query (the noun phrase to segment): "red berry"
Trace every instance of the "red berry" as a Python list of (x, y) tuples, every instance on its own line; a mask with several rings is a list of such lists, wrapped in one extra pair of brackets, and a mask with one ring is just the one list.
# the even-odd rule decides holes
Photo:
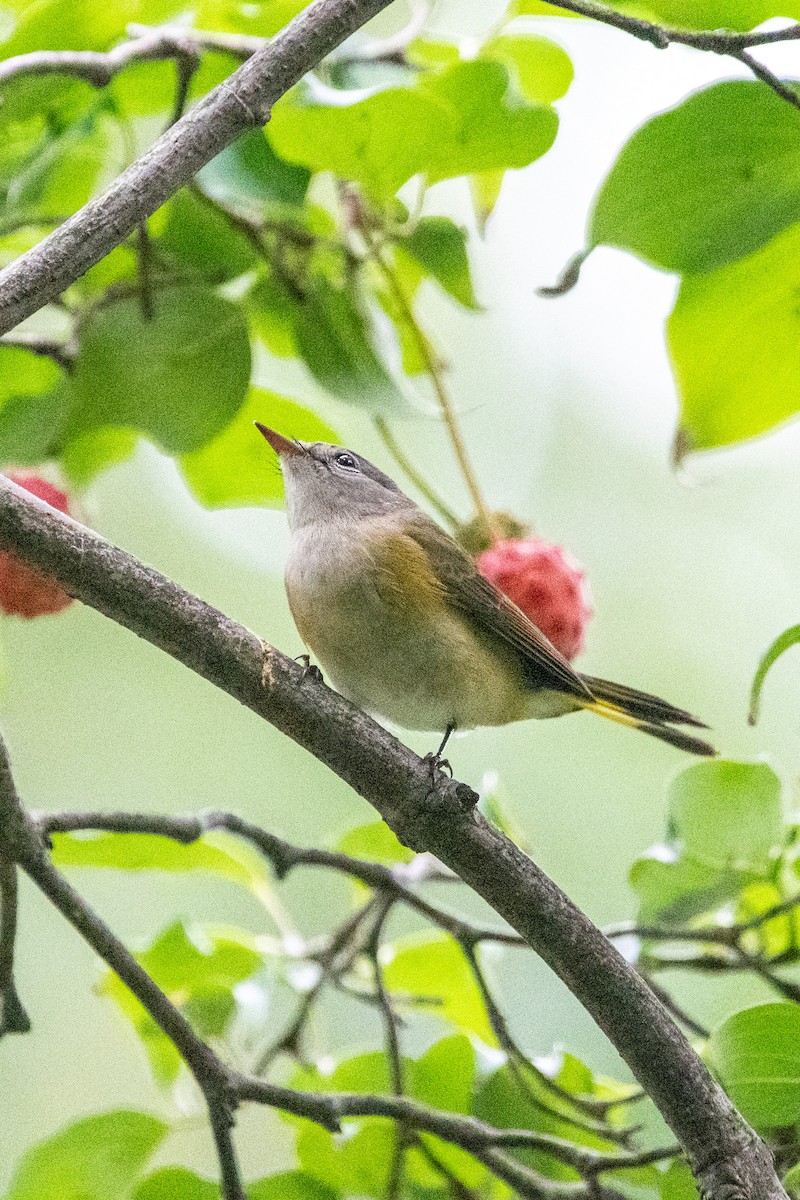
[[(53, 580), (31, 567), (9, 552), (0, 552), (0, 610), (6, 614), (31, 618), (60, 612), (73, 602), (72, 598)], [(67, 495), (48, 481), (31, 472), (11, 471), (6, 474), (12, 481), (65, 514), (69, 511)]]
[(532, 537), (522, 540), (507, 540), (498, 542), (479, 556), (477, 562), (480, 572), (513, 601), (567, 659), (572, 660), (583, 648), (585, 628), (592, 613), (590, 595), (584, 572), (574, 558), (559, 546)]

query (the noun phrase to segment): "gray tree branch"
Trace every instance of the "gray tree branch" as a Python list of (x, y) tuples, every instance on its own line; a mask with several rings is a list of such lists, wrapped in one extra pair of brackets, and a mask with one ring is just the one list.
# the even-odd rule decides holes
[(373, 805), (404, 842), (416, 850), (432, 852), (489, 903), (557, 973), (609, 1037), (680, 1140), (703, 1192), (714, 1200), (786, 1200), (768, 1150), (729, 1101), (645, 982), (580, 910), (528, 857), (475, 811), (475, 793), (466, 785), (439, 775), (432, 790), (429, 766), (360, 710), (303, 672), (299, 665), (220, 612), (70, 518), (57, 512), (4, 478), (0, 482), (0, 544), (56, 579), (68, 592), (160, 648), (238, 700), (315, 755)]

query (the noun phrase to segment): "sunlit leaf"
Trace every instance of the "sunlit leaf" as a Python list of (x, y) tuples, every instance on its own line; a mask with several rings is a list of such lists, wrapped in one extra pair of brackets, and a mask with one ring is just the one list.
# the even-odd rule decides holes
[(194, 286), (154, 294), (154, 319), (144, 319), (138, 298), (121, 301), (96, 310), (82, 327), (79, 354), (72, 383), (75, 401), (70, 430), (72, 436), (91, 428), (119, 426), (137, 429), (165, 451), (178, 454), (204, 445), (231, 421), (244, 400), (250, 373), (250, 347), (246, 323), (239, 307), (209, 290)]
[(254, 425), (255, 420), (274, 428), (288, 436), (311, 442), (320, 441), (338, 443), (336, 432), (320, 418), (294, 401), (263, 389), (252, 387), (245, 405), (228, 428), (201, 449), (182, 456), (180, 460), (181, 471), (193, 495), (206, 507), (217, 508), (257, 505), (277, 506), (283, 502), (283, 485), (281, 473), (270, 450)]
[(533, 103), (548, 104), (563, 97), (569, 88), (574, 74), (572, 63), (567, 53), (556, 43), (546, 38), (525, 32), (515, 33), (504, 32), (488, 41), (481, 47), (480, 56), (501, 63), (508, 70), (520, 93), (526, 100)]
[(132, 1200), (219, 1200), (221, 1193), (218, 1185), (200, 1177), (190, 1170), (180, 1167), (166, 1167), (155, 1172), (142, 1181), (133, 1194)]
[[(658, 265), (686, 273), (712, 270), (751, 253), (800, 218), (800, 114), (756, 80), (721, 83), (692, 95), (678, 107), (647, 122), (624, 147), (599, 193), (591, 221), (590, 243), (621, 246)], [(731, 291), (731, 314), (739, 307), (745, 323), (751, 316), (750, 298), (745, 309), (737, 294)]]
[(733, 1015), (712, 1033), (709, 1046), (711, 1060), (732, 1100), (746, 1118), (761, 1129), (794, 1124), (800, 1117), (800, 1006), (784, 1003), (768, 1003), (747, 1008)]
[(58, 455), (63, 472), (70, 480), (79, 485), (86, 485), (100, 472), (127, 459), (133, 454), (139, 439), (133, 431), (113, 428), (106, 428), (87, 432), (68, 441)]
[(699, 1192), (690, 1168), (687, 1163), (675, 1160), (661, 1176), (660, 1187), (661, 1200), (700, 1200)]
[(678, 440), (683, 450), (698, 450), (724, 446), (768, 432), (797, 413), (800, 406), (795, 384), (800, 368), (800, 309), (796, 300), (800, 286), (800, 225), (794, 225), (750, 256), (708, 274), (688, 277), (683, 282), (667, 326), (668, 345), (679, 391), (681, 412)]
[[(252, 977), (262, 966), (263, 958), (250, 937), (242, 931), (229, 930), (224, 933), (195, 926), (189, 930), (179, 921), (159, 935), (150, 947), (137, 955), (138, 961), (169, 998), (184, 1011), (203, 1039), (219, 1037), (226, 1031), (236, 1012), (235, 987)], [(100, 987), (101, 992), (114, 1000), (133, 1025), (146, 1050), (155, 1078), (163, 1085), (170, 1085), (177, 1079), (182, 1061), (179, 1052), (117, 975), (107, 971)]]
[(410, 935), (392, 944), (392, 957), (385, 967), (385, 981), (388, 988), (401, 996), (415, 997), (418, 1006), (429, 1011), (463, 1031), (474, 1034), (489, 1046), (496, 1046), (497, 1042), (489, 1021), (480, 991), (463, 952), (456, 942), (446, 934)]
[(337, 850), (356, 858), (388, 864), (401, 863), (408, 863), (415, 857), (414, 852), (401, 844), (391, 829), (382, 821), (375, 821), (358, 827), (345, 834), (337, 844)]
[(93, 114), (70, 125), (60, 134), (52, 135), (42, 143), (38, 151), (24, 168), (16, 176), (8, 190), (5, 209), (9, 215), (39, 213), (45, 216), (55, 213), (70, 214), (85, 204), (95, 190), (99, 174), (110, 151), (111, 142), (107, 123)]
[(165, 1123), (145, 1113), (129, 1111), (115, 1111), (77, 1121), (31, 1149), (22, 1158), (13, 1176), (4, 1200), (126, 1200), (135, 1181), (169, 1130)]
[(215, 875), (257, 892), (268, 886), (268, 875), (263, 858), (244, 842), (221, 831), (211, 831), (193, 843), (183, 844), (169, 838), (137, 833), (101, 833), (52, 834), (53, 860), (57, 865), (101, 868), (130, 871), (155, 870), (172, 873), (199, 872)]
[(744, 885), (769, 875), (784, 837), (779, 779), (767, 764), (720, 760), (695, 764), (682, 771), (671, 784), (669, 806), (670, 844), (658, 847), (632, 865), (630, 880), (640, 899), (640, 916), (645, 921), (657, 918), (677, 922), (716, 906), (737, 893)]
[(335, 1200), (339, 1194), (304, 1171), (286, 1171), (247, 1185), (248, 1200)]

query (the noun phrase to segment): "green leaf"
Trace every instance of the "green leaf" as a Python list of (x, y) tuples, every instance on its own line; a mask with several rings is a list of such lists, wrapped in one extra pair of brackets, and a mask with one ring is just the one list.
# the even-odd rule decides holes
[(547, 151), (554, 140), (559, 120), (550, 108), (527, 105), (511, 88), (508, 73), (499, 63), (487, 61), (459, 62), (432, 77), (424, 76), (415, 88), (389, 88), (361, 99), (325, 106), (311, 102), (308, 91), (284, 97), (275, 107), (270, 132), (278, 151), (291, 161), (300, 162), (317, 171), (331, 171), (338, 176), (359, 182), (377, 197), (391, 197), (403, 183), (418, 173), (425, 173), (431, 182), (471, 173), (526, 166)]
[(47, 137), (25, 168), (16, 175), (8, 190), (4, 212), (10, 217), (39, 213), (46, 217), (55, 214), (71, 214), (84, 205), (93, 193), (112, 144), (107, 123), (93, 113), (67, 127), (63, 133)]
[(408, 1088), (414, 1097), (430, 1106), (454, 1113), (469, 1114), (476, 1071), (476, 1053), (468, 1037), (461, 1033), (441, 1039), (428, 1048), (422, 1056), (410, 1065)]
[(662, 1174), (660, 1182), (660, 1190), (661, 1200), (700, 1200), (699, 1192), (690, 1168), (685, 1162), (677, 1160), (672, 1162), (666, 1171)]
[(281, 358), (295, 358), (298, 353), (294, 335), (293, 309), (298, 302), (298, 297), (274, 271), (266, 271), (248, 292), (246, 299), (247, 308), (254, 334), (260, 339), (271, 354)]
[(154, 294), (154, 319), (144, 320), (138, 299), (124, 300), (95, 310), (82, 326), (79, 353), (72, 382), (75, 404), (70, 430), (71, 435), (108, 425), (134, 428), (169, 453), (181, 453), (204, 445), (232, 420), (244, 400), (250, 373), (250, 348), (247, 326), (239, 306), (198, 285)]
[(572, 63), (566, 52), (556, 43), (546, 38), (526, 33), (502, 33), (481, 46), (480, 57), (498, 62), (506, 67), (520, 94), (526, 100), (533, 103), (548, 104), (563, 97), (571, 85), (574, 75)]
[[(221, 932), (196, 926), (189, 930), (179, 921), (159, 935), (148, 949), (137, 955), (137, 959), (170, 1000), (183, 1010), (203, 1039), (223, 1036), (237, 1011), (235, 986), (249, 979), (263, 966), (263, 956), (255, 947), (254, 941), (242, 931)], [(133, 1025), (145, 1048), (156, 1079), (163, 1085), (171, 1085), (178, 1078), (182, 1060), (176, 1048), (117, 976), (109, 971), (105, 975), (99, 991), (114, 1000)]]
[(413, 860), (415, 856), (414, 852), (400, 843), (396, 836), (386, 823), (380, 820), (357, 827), (345, 834), (336, 845), (337, 850), (353, 857), (386, 864), (407, 863)]
[(144, 1112), (116, 1111), (80, 1120), (35, 1146), (24, 1155), (14, 1174), (5, 1200), (126, 1200), (136, 1179), (168, 1132), (168, 1125)]
[(249, 1200), (335, 1200), (338, 1194), (323, 1183), (302, 1171), (286, 1171), (248, 1185), (247, 1189)]
[(232, 144), (218, 154), (197, 176), (201, 188), (216, 199), (240, 209), (245, 206), (260, 214), (265, 205), (272, 203), (293, 206), (302, 205), (310, 180), (310, 172), (280, 157), (273, 147), (274, 140), (264, 130), (252, 130), (242, 135)]
[(68, 441), (59, 454), (62, 469), (67, 477), (77, 485), (84, 486), (91, 482), (100, 472), (131, 457), (139, 440), (136, 434), (129, 430), (110, 428), (88, 431)]
[(426, 1009), (465, 1032), (474, 1034), (486, 1044), (493, 1047), (497, 1045), (479, 989), (461, 948), (449, 935), (436, 933), (410, 936), (391, 944), (392, 958), (388, 961), (384, 975), (387, 988), (396, 993), (401, 1000), (403, 996), (415, 998), (415, 1007)]
[(361, 296), (352, 281), (339, 285), (318, 274), (304, 299), (292, 308), (294, 338), (299, 352), (314, 378), (334, 396), (372, 412), (391, 414), (408, 413), (409, 405), (399, 386), (379, 357), (374, 344), (375, 335)]
[(28, 350), (7, 346), (0, 348), (0, 463), (12, 462), (18, 465), (32, 465), (50, 457), (50, 448), (57, 439), (70, 410), (69, 396), (62, 386), (62, 373), (52, 360), (36, 356)]
[(798, 412), (796, 382), (800, 368), (800, 310), (796, 301), (800, 284), (800, 225), (794, 225), (752, 255), (709, 274), (684, 279), (667, 326), (668, 345), (681, 400), (680, 427), (675, 444), (688, 451), (727, 445), (766, 433)]
[(229, 222), (194, 193), (184, 188), (171, 199), (166, 207), (166, 222), (157, 243), (159, 249), (164, 251), (182, 267), (213, 281), (232, 279), (252, 269), (258, 261), (254, 249), (242, 234), (233, 229)]
[(217, 1184), (203, 1179), (190, 1170), (179, 1167), (166, 1167), (155, 1172), (142, 1181), (134, 1193), (132, 1200), (220, 1200), (220, 1190)]
[(526, 104), (512, 89), (506, 69), (498, 63), (476, 60), (459, 63), (431, 79), (424, 78), (419, 87), (445, 106), (450, 115), (452, 132), (449, 136), (446, 128), (441, 130), (422, 167), (431, 183), (460, 175), (525, 167), (543, 155), (554, 142), (559, 120), (550, 107)]
[(749, 31), (772, 17), (789, 17), (795, 19), (800, 15), (797, 5), (783, 0), (702, 0), (649, 0), (644, 6), (635, 0), (628, 0), (619, 7), (640, 16), (649, 16), (658, 22), (677, 25), (683, 28), (703, 30), (724, 29), (734, 31)]
[(465, 307), (473, 309), (479, 309), (474, 293), (467, 253), (467, 232), (447, 217), (427, 217), (420, 220), (410, 234), (397, 243), (398, 249), (410, 257), (426, 274), (436, 280), (444, 290)]
[(144, 834), (90, 833), (52, 834), (52, 861), (60, 866), (72, 867), (77, 866), (131, 871), (156, 870), (172, 873), (197, 872), (215, 875), (244, 887), (260, 895), (269, 887), (269, 879), (264, 860), (256, 851), (241, 840), (220, 831), (212, 831), (193, 843), (182, 844), (169, 838)]
[(759, 714), (761, 692), (768, 673), (776, 661), (788, 650), (800, 641), (800, 625), (793, 625), (776, 638), (762, 657), (752, 683), (748, 720), (750, 724), (756, 724)]
[[(635, 133), (620, 154), (598, 196), (590, 226), (590, 245), (604, 243), (628, 249), (651, 263), (683, 273), (707, 272), (751, 253), (800, 218), (800, 113), (755, 80), (720, 83), (693, 95), (676, 108), (651, 120)], [(730, 309), (746, 309), (734, 293)], [(744, 320), (750, 320), (749, 295)]]
[(255, 505), (279, 506), (283, 500), (283, 480), (275, 460), (253, 423), (257, 420), (281, 431), (288, 436), (311, 442), (320, 441), (338, 443), (336, 432), (317, 416), (293, 401), (261, 388), (251, 387), (245, 404), (230, 425), (204, 447), (180, 457), (180, 469), (191, 492), (199, 502), (210, 508), (219, 508)]
[(794, 1124), (800, 1117), (800, 1006), (784, 1003), (768, 1003), (747, 1008), (733, 1015), (713, 1032), (709, 1044), (710, 1060), (734, 1103), (748, 1120), (761, 1129)]
[(783, 840), (783, 828), (780, 781), (769, 766), (720, 760), (695, 764), (681, 772), (671, 784), (669, 805), (670, 845), (653, 848), (649, 855), (635, 862), (629, 878), (640, 899), (640, 916), (643, 921), (657, 919), (677, 922), (720, 905), (749, 883), (769, 875)]

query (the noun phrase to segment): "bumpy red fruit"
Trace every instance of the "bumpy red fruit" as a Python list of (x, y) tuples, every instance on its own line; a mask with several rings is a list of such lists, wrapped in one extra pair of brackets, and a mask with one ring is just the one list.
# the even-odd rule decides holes
[(481, 573), (510, 598), (548, 638), (567, 659), (573, 660), (583, 648), (585, 630), (592, 613), (590, 595), (584, 572), (575, 559), (559, 546), (534, 538), (521, 540), (506, 540), (498, 542), (478, 557), (477, 564)]
[[(74, 601), (54, 581), (28, 565), (11, 553), (1, 552), (0, 557), (0, 610), (6, 614), (31, 618), (60, 612)], [(67, 494), (35, 473), (18, 471), (6, 473), (11, 480), (65, 514), (69, 511)]]

